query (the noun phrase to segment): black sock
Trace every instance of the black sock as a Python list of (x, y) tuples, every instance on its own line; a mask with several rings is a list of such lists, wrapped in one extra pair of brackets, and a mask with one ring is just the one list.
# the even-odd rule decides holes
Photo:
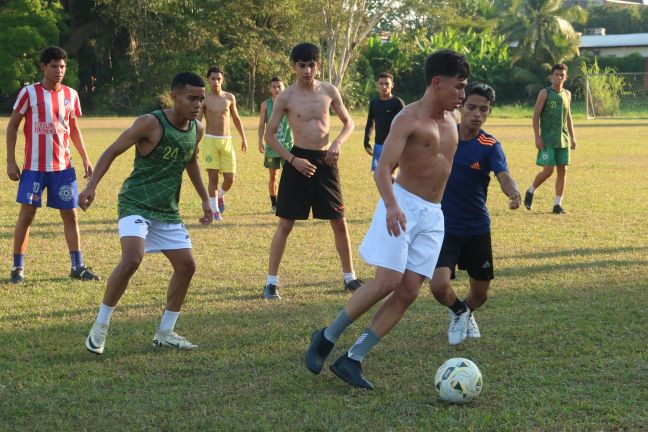
[(456, 315), (460, 315), (465, 312), (468, 308), (465, 302), (462, 301), (457, 298), (455, 302), (449, 307)]
[(270, 198), (272, 206), (276, 206), (277, 204), (277, 196), (270, 196)]

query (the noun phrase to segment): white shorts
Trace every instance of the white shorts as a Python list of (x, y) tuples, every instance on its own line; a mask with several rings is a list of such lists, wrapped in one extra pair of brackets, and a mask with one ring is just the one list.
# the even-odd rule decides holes
[(386, 208), (382, 199), (378, 203), (371, 225), (360, 247), (360, 254), (364, 261), (369, 265), (381, 267), (403, 273), (406, 269), (428, 278), (432, 277), (444, 238), (444, 219), (440, 204), (431, 203), (407, 191), (395, 182), (393, 186), (395, 196), (399, 206), (406, 216), (406, 231), (401, 233), (398, 237), (390, 236), (387, 230), (386, 217)]
[(183, 223), (171, 223), (154, 219), (149, 219), (136, 215), (131, 215), (119, 219), (118, 223), (119, 237), (133, 236), (145, 239), (145, 253), (160, 252), (160, 251), (182, 249), (192, 249), (192, 244), (188, 232)]

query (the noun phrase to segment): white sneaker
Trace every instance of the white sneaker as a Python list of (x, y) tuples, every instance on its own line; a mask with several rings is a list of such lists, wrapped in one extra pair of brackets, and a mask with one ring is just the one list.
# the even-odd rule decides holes
[(217, 211), (213, 213), (213, 221), (218, 222), (223, 220), (222, 216), (220, 212)]
[(464, 341), (467, 336), (468, 323), (470, 316), (470, 312), (471, 311), (467, 310), (460, 315), (456, 315), (452, 310), (449, 311), (450, 319), (450, 323), (448, 331), (448, 341), (450, 345), (457, 345)]
[(153, 340), (153, 344), (158, 347), (169, 347), (178, 349), (183, 350), (192, 350), (197, 348), (197, 345), (190, 343), (186, 338), (179, 335), (172, 331), (166, 333), (156, 332)]
[(98, 324), (100, 323), (95, 322), (92, 327), (87, 338), (86, 337), (85, 345), (88, 351), (98, 355), (102, 354), (104, 350), (105, 340), (107, 335), (108, 325)]
[(470, 338), (480, 338), (481, 334), (478, 326), (476, 322), (474, 317), (474, 313), (472, 314), (471, 314), (468, 322), (467, 333), (467, 337)]

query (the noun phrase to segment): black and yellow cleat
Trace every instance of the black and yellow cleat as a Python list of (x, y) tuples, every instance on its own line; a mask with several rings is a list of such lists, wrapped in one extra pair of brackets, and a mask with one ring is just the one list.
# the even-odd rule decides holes
[(80, 267), (72, 268), (69, 277), (74, 279), (83, 280), (89, 280), (96, 281), (101, 280), (101, 277), (92, 272), (91, 267), (79, 266)]

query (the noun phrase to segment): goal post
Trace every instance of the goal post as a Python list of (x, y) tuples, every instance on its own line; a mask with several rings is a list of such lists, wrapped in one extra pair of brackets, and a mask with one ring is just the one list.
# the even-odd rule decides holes
[(634, 73), (623, 73), (609, 72), (605, 73), (585, 74), (585, 100), (587, 119), (604, 118), (648, 118), (648, 72)]

